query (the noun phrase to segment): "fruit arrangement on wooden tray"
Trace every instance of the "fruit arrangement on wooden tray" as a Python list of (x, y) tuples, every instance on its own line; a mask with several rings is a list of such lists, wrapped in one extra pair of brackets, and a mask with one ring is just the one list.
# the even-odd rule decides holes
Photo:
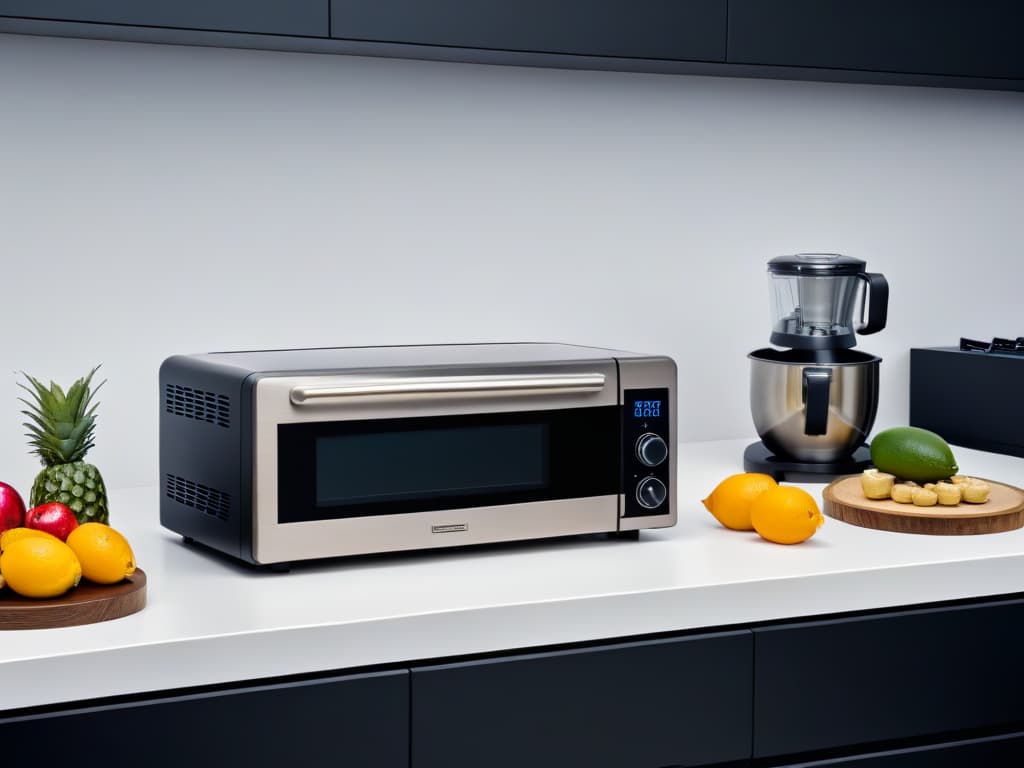
[(896, 427), (877, 434), (871, 444), (871, 455), (875, 468), (865, 470), (862, 475), (842, 478), (829, 485), (823, 493), (825, 515), (859, 526), (898, 532), (948, 535), (994, 533), (1013, 530), (1024, 525), (1024, 491), (1008, 485), (961, 474), (951, 448), (940, 435), (914, 427)]
[[(122, 534), (110, 526), (106, 489), (98, 468), (83, 461), (93, 442), (97, 404), (92, 402), (97, 388), (91, 387), (96, 369), (76, 381), (65, 391), (52, 381), (48, 388), (28, 374), (20, 385), (31, 397), (22, 399), (30, 444), (44, 465), (31, 487), (29, 509), (15, 488), (0, 481), (0, 629), (32, 627), (31, 615), (48, 615), (41, 627), (81, 622), (83, 603), (98, 603), (103, 610), (90, 612), (95, 621), (138, 610), (144, 605), (144, 576), (137, 569), (131, 546)], [(87, 586), (119, 586), (108, 594), (91, 589), (87, 599), (80, 595), (69, 596), (85, 578)], [(78, 605), (62, 620), (55, 609), (63, 605)], [(135, 594), (121, 609), (124, 594)]]

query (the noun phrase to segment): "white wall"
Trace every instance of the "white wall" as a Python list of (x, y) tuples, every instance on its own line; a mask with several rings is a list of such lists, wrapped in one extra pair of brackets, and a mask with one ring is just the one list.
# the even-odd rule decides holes
[(746, 352), (768, 343), (767, 258), (806, 249), (856, 254), (891, 280), (890, 327), (861, 346), (884, 357), (879, 428), (907, 421), (908, 347), (956, 343), (960, 335), (1024, 334), (1021, 308), (1024, 154), (1024, 94), (532, 69), (0, 36), (0, 474), (26, 489), (37, 467), (25, 453), (13, 370), (67, 383), (100, 361), (106, 376), (94, 459), (114, 487), (155, 484), (158, 363), (171, 353), (244, 348), (482, 340), (558, 340), (669, 353), (681, 364), (680, 432), (688, 441), (750, 435)]

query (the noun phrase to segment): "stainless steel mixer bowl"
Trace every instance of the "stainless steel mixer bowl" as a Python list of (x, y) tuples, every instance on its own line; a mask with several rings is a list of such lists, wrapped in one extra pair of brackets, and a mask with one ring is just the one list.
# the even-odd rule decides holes
[(780, 351), (768, 348), (751, 352), (751, 411), (757, 432), (765, 446), (777, 456), (804, 462), (833, 462), (849, 457), (867, 438), (875, 419), (878, 399), (880, 358), (851, 350), (837, 350), (823, 362), (812, 359), (811, 353), (795, 350)]

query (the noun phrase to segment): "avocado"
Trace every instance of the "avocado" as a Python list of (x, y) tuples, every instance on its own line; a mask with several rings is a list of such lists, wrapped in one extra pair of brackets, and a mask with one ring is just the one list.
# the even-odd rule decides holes
[(870, 450), (872, 463), (880, 470), (893, 474), (902, 479), (920, 483), (933, 482), (949, 478), (958, 472), (958, 467), (950, 447), (942, 437), (933, 432), (915, 427), (906, 426), (892, 428), (879, 433), (872, 440)]

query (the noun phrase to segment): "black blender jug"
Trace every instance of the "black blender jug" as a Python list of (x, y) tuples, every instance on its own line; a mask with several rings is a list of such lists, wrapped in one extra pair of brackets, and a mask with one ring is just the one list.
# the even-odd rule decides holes
[(857, 336), (882, 331), (887, 318), (888, 284), (883, 275), (867, 272), (864, 260), (836, 254), (801, 254), (777, 257), (768, 262), (772, 307), (771, 343), (788, 349), (764, 348), (751, 353), (751, 411), (760, 440), (747, 448), (743, 457), (746, 471), (763, 472), (779, 479), (808, 475), (819, 478), (857, 472), (870, 465), (870, 453), (865, 443), (877, 411), (880, 358), (850, 349), (857, 344)]

